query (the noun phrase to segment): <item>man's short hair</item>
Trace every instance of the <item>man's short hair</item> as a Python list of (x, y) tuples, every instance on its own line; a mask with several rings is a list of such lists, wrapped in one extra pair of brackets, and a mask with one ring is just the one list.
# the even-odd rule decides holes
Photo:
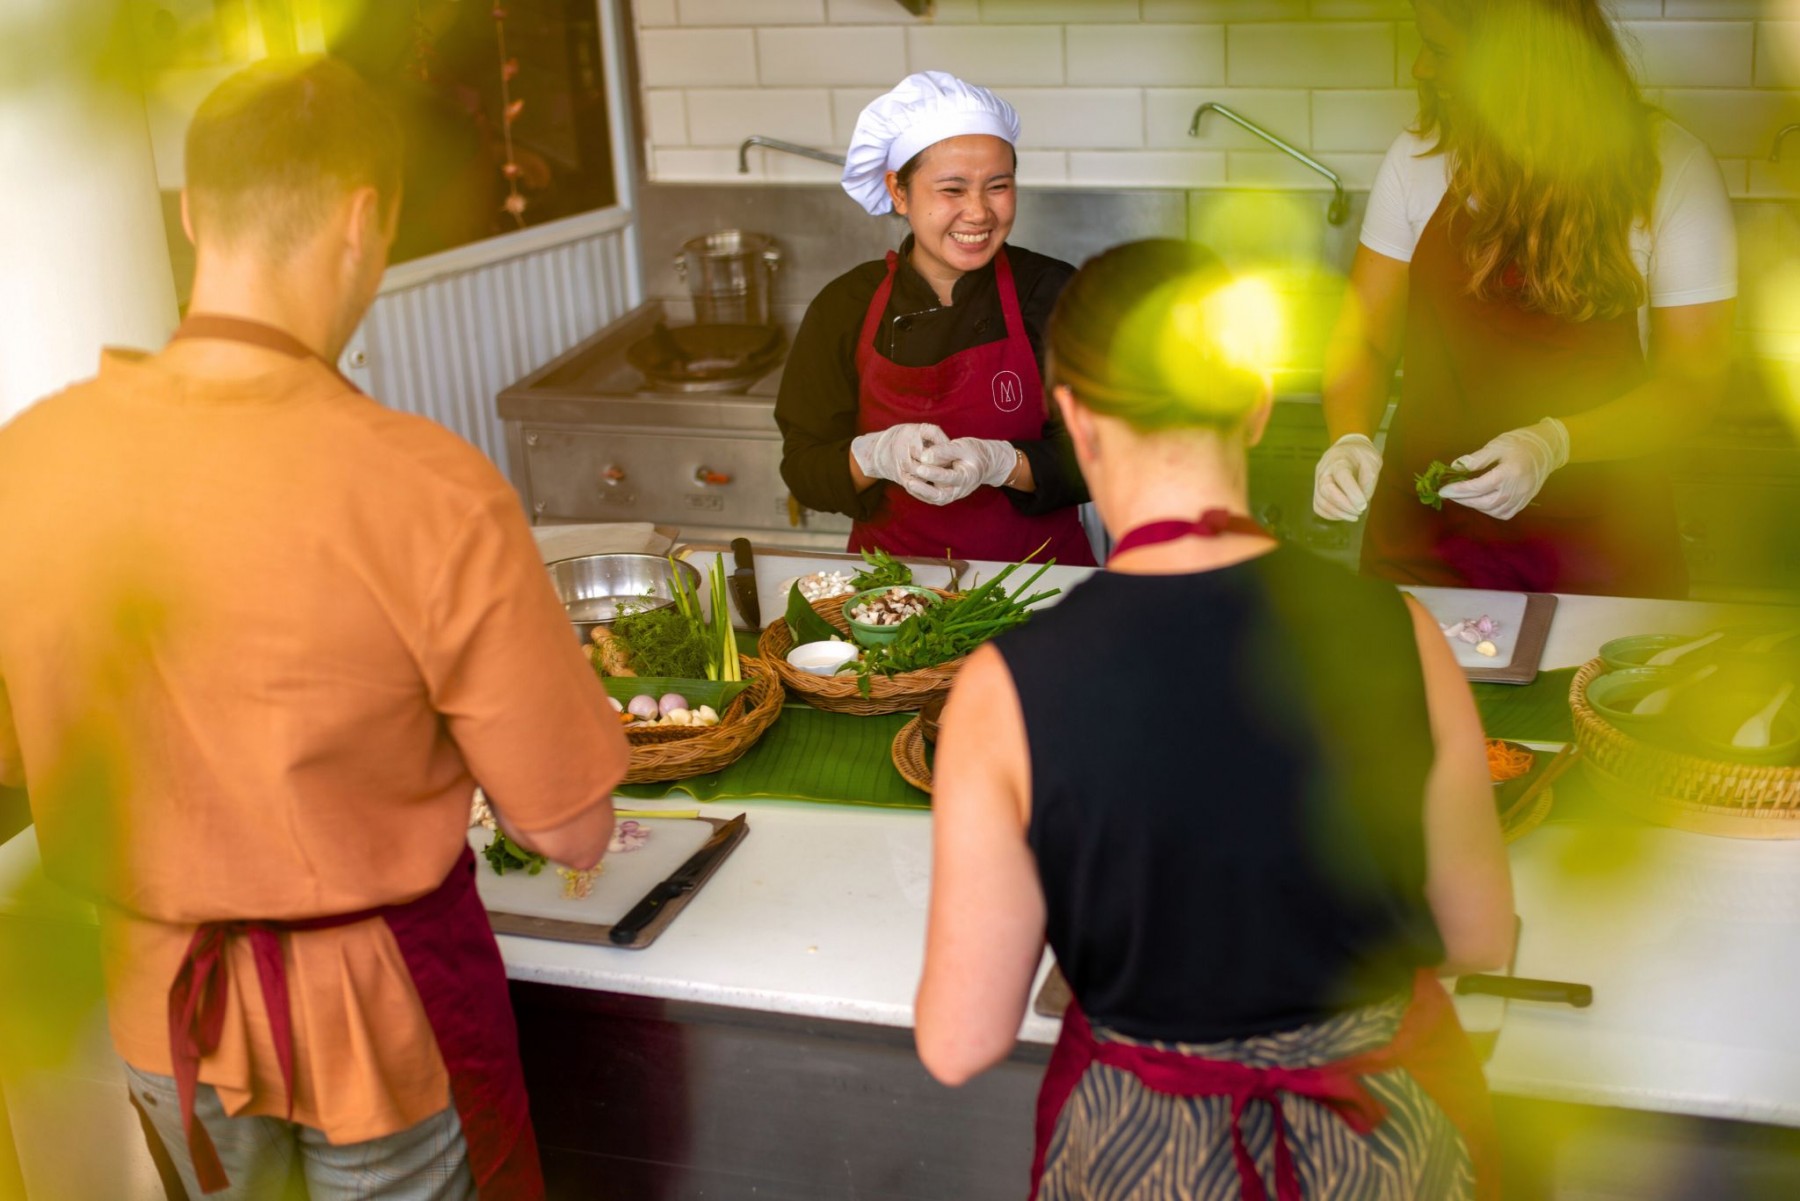
[(227, 78), (200, 105), (186, 135), (186, 179), (194, 238), (234, 245), (251, 239), (275, 255), (293, 251), (318, 231), (336, 204), (347, 194), (366, 185), (376, 189), (386, 215), (399, 195), (403, 139), (399, 124), (374, 91), (350, 66), (326, 56), (263, 60)]

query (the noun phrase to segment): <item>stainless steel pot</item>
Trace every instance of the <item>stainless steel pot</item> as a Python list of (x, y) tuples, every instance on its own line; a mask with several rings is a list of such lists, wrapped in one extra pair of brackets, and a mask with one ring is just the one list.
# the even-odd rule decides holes
[(687, 283), (694, 305), (696, 324), (771, 325), (772, 321), (772, 278), (781, 263), (781, 251), (770, 236), (729, 228), (687, 240), (674, 261), (676, 271)]

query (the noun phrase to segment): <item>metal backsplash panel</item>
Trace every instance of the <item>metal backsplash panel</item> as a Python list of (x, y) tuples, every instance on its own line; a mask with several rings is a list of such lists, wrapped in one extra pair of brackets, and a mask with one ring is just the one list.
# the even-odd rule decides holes
[(505, 439), (494, 397), (507, 386), (628, 312), (633, 304), (625, 230), (614, 230), (381, 295), (371, 308), (351, 350), (365, 356), (371, 394), (392, 408), (433, 418), (475, 445), (506, 472)]

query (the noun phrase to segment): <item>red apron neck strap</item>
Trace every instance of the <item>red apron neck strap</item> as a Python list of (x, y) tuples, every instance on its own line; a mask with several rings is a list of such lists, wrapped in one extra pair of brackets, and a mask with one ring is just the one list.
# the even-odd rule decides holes
[(299, 360), (314, 359), (322, 363), (348, 387), (360, 392), (356, 385), (316, 351), (285, 330), (263, 322), (221, 314), (189, 313), (170, 338), (171, 342), (190, 339), (203, 339), (236, 342), (272, 351)]
[(873, 351), (876, 330), (885, 313), (895, 280), (899, 258), (896, 251), (889, 250), (886, 255), (886, 275), (873, 297), (867, 310), (857, 344), (857, 355)]
[(1192, 536), (1211, 538), (1233, 533), (1272, 537), (1266, 530), (1248, 516), (1232, 513), (1222, 507), (1204, 511), (1198, 520), (1169, 519), (1147, 523), (1134, 528), (1122, 536), (1112, 550), (1109, 561), (1130, 550), (1173, 541), (1183, 537)]
[(1024, 322), (1011, 267), (1004, 245), (997, 250), (994, 262), (996, 280), (1008, 334), (1017, 337), (1024, 332)]

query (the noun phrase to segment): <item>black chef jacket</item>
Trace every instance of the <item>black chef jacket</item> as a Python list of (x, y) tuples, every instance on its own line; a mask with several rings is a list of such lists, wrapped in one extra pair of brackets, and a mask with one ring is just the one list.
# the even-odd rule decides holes
[[(867, 518), (880, 507), (886, 480), (858, 493), (849, 470), (848, 446), (857, 433), (859, 379), (855, 364), (856, 346), (868, 308), (887, 271), (884, 260), (863, 263), (827, 285), (810, 304), (787, 358), (774, 414), (783, 437), (782, 476), (794, 498), (807, 508)], [(900, 260), (884, 318), (877, 327), (874, 349), (901, 366), (932, 366), (958, 352), (1005, 338), (1006, 331), (993, 263), (963, 276), (954, 285), (951, 306), (941, 306), (934, 290), (910, 264), (911, 235), (899, 249)], [(1046, 394), (1047, 417), (1042, 440), (1014, 442), (1030, 462), (1036, 491), (1003, 490), (1020, 514), (1037, 515), (1089, 500), (1060, 411)], [(1044, 333), (1059, 294), (1075, 271), (1070, 264), (1016, 246), (1006, 245), (1026, 332), (1043, 373), (1045, 354)]]

